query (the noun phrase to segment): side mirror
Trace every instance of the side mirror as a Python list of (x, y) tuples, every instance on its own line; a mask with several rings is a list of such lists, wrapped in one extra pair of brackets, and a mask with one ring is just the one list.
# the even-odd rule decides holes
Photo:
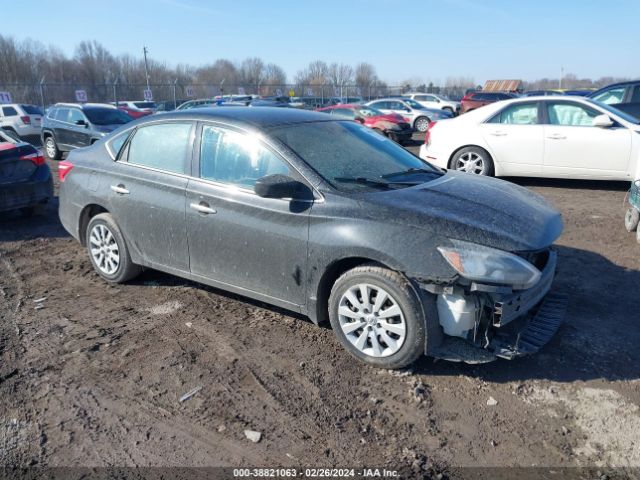
[(595, 117), (592, 122), (592, 126), (596, 127), (607, 128), (613, 126), (614, 123), (608, 115), (604, 114)]
[(75, 121), (75, 124), (79, 126), (87, 126), (87, 124), (85, 120), (80, 119)]
[(257, 180), (254, 186), (254, 192), (259, 196), (263, 198), (269, 198), (284, 199), (289, 198), (299, 200), (313, 198), (312, 191), (307, 185), (288, 176), (280, 174), (268, 175)]

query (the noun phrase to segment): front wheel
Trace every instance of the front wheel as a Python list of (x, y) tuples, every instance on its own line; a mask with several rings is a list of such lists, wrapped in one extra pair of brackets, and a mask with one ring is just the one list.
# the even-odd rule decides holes
[(424, 117), (419, 117), (415, 120), (414, 125), (414, 127), (417, 131), (422, 132), (426, 132), (427, 129), (430, 122), (430, 118), (422, 116)]
[(487, 151), (479, 147), (465, 147), (455, 153), (450, 163), (450, 168), (463, 172), (487, 176), (490, 176), (494, 174), (494, 166), (491, 157)]
[(629, 232), (636, 230), (640, 221), (640, 211), (632, 207), (630, 207), (626, 212), (624, 221), (626, 230)]
[(98, 274), (108, 282), (121, 283), (136, 277), (143, 269), (132, 262), (125, 240), (118, 226), (111, 215), (106, 212), (95, 216), (90, 220), (86, 230), (87, 247), (91, 263)]
[(329, 314), (332, 327), (337, 338), (349, 353), (363, 362), (376, 367), (391, 369), (402, 368), (413, 362), (425, 352), (425, 320), (420, 298), (408, 279), (399, 273), (385, 268), (371, 265), (365, 265), (351, 270), (342, 275), (334, 284), (329, 300)]

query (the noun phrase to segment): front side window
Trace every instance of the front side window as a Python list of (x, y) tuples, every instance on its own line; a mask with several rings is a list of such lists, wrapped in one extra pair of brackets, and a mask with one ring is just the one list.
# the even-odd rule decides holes
[(192, 127), (191, 123), (167, 123), (140, 127), (135, 133), (129, 145), (127, 162), (134, 164), (186, 175), (189, 171), (190, 157), (189, 153), (191, 149), (190, 134)]
[(335, 108), (332, 113), (337, 116), (340, 117), (350, 119), (355, 119), (356, 117), (355, 111), (351, 109), (339, 108)]
[[(412, 99), (406, 99), (405, 102), (407, 105), (413, 108), (421, 109), (423, 107), (419, 103)], [(404, 109), (404, 104), (403, 107)]]
[(69, 117), (68, 118), (68, 122), (73, 124), (77, 124), (78, 121), (81, 121), (86, 122), (85, 117), (80, 110), (74, 109), (70, 109)]
[(565, 103), (553, 103), (549, 102), (547, 108), (549, 120), (549, 123), (553, 125), (572, 126), (592, 126), (594, 118), (600, 114), (598, 111), (577, 104)]
[(537, 103), (521, 103), (508, 106), (490, 120), (490, 123), (515, 124), (518, 125), (530, 125), (538, 123), (538, 110)]
[(252, 189), (257, 180), (265, 176), (277, 174), (290, 175), (291, 171), (289, 165), (282, 159), (265, 146), (257, 136), (211, 126), (203, 126), (200, 160), (200, 177), (204, 179), (237, 186)]
[(615, 87), (602, 92), (592, 98), (597, 101), (607, 104), (614, 104), (621, 103), (624, 97), (625, 91), (625, 87)]

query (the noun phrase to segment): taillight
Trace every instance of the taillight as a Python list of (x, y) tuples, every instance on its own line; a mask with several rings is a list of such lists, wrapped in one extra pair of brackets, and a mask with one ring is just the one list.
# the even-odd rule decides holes
[(58, 163), (58, 175), (60, 182), (64, 182), (65, 178), (70, 172), (73, 169), (74, 165), (70, 162), (65, 160)]
[(427, 129), (425, 133), (425, 144), (428, 145), (430, 144), (431, 129), (436, 125), (437, 121), (433, 121), (429, 122)]
[(23, 123), (28, 125), (31, 124), (31, 120), (29, 116), (21, 116), (20, 119), (21, 119)]
[(39, 152), (31, 154), (20, 156), (18, 160), (23, 160), (32, 161), (36, 166), (40, 166), (45, 164), (45, 158), (43, 154)]

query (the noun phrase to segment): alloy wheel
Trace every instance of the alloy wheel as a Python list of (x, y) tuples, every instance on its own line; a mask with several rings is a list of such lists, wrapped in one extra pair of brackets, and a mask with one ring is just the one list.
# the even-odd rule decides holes
[(54, 140), (50, 137), (48, 137), (45, 143), (45, 146), (47, 154), (50, 158), (54, 158), (56, 154), (56, 148)]
[(91, 254), (95, 264), (102, 272), (108, 275), (113, 275), (117, 270), (120, 264), (120, 254), (118, 245), (114, 236), (107, 226), (103, 224), (97, 224), (91, 230), (89, 240)]
[(386, 290), (374, 285), (364, 283), (350, 287), (341, 297), (338, 309), (338, 317), (342, 331), (351, 344), (362, 353), (374, 357), (387, 357), (397, 352), (403, 345), (406, 335), (406, 321), (397, 301)]
[(482, 174), (484, 170), (485, 162), (484, 158), (476, 152), (466, 152), (458, 157), (455, 163), (455, 169), (459, 171), (476, 174)]

